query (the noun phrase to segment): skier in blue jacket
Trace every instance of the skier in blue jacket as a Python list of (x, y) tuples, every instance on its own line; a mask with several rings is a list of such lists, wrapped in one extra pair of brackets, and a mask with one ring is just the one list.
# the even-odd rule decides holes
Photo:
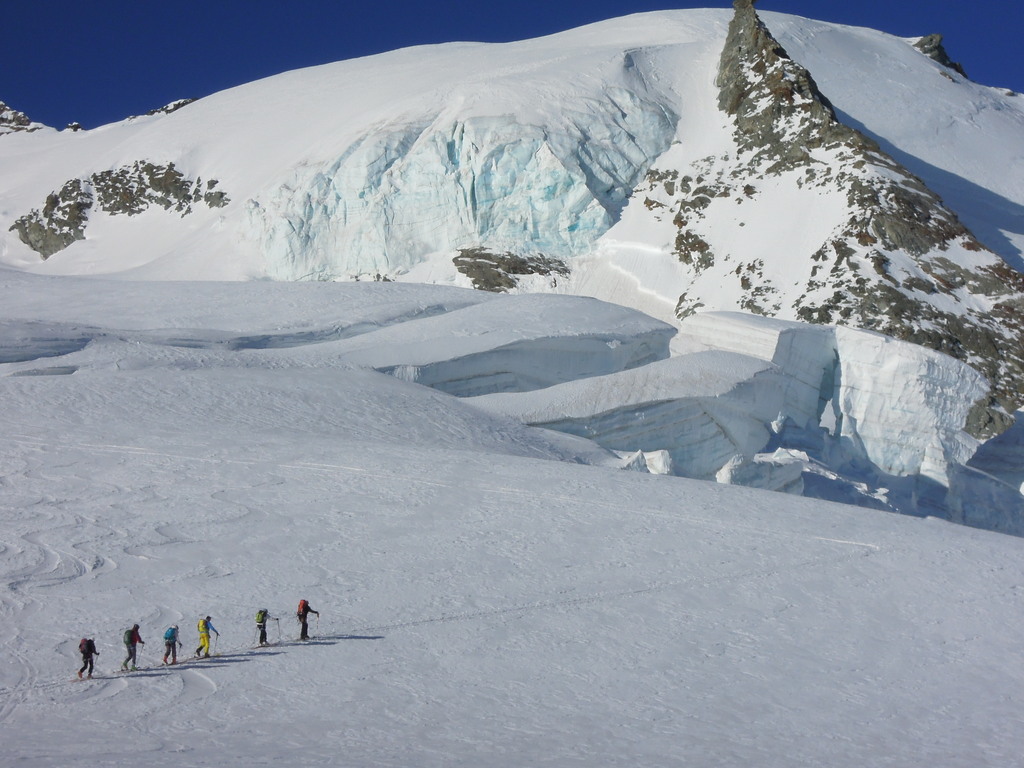
[(163, 663), (168, 664), (168, 657), (171, 658), (170, 664), (176, 664), (176, 656), (177, 650), (181, 645), (178, 638), (178, 625), (174, 624), (164, 632), (165, 652), (163, 658)]

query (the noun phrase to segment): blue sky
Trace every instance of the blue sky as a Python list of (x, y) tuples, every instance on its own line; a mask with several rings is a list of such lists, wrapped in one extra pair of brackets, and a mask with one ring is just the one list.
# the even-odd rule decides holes
[[(659, 2), (640, 0), (554, 0), (491, 4), (465, 0), (436, 4), (399, 0), (383, 3), (295, 0), (286, 3), (279, 0), (182, 0), (172, 3), (113, 0), (4, 3), (4, 62), (0, 71), (0, 99), (37, 120), (60, 128), (75, 120), (88, 128), (145, 112), (180, 98), (197, 97), (286, 70), (381, 52), (411, 45), (466, 40), (499, 42), (539, 36), (597, 21), (643, 11), (696, 7), (731, 7), (730, 0)], [(860, 0), (854, 3), (826, 3), (809, 0), (760, 0), (757, 10), (782, 12), (846, 24), (865, 26), (906, 37), (941, 32), (949, 52), (976, 82), (1024, 91), (1024, 59), (1019, 52), (1024, 13), (1021, 4), (935, 0)]]

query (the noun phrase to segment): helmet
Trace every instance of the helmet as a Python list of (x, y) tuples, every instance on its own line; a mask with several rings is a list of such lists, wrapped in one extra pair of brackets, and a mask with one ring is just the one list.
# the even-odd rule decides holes
[(211, 620), (211, 616), (206, 616), (205, 619), (206, 621), (210, 621)]
[(138, 625), (137, 623), (133, 625), (133, 629), (138, 629), (139, 627), (139, 623)]
[(171, 628), (176, 630), (180, 628), (178, 626), (176, 623), (174, 626), (173, 624)]

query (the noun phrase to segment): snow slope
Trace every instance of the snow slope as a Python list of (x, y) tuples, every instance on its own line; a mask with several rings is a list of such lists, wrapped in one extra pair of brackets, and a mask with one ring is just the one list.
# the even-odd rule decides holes
[[(616, 470), (618, 459), (592, 444), (488, 413), (468, 402), (346, 360), (345, 349), (380, 333), (390, 346), (424, 338), (420, 325), (469, 311), (501, 300), (469, 291), (388, 284), (128, 283), (0, 273), (4, 350), (18, 350), (0, 366), (0, 548), (0, 731), (6, 763), (39, 766), (338, 764), (365, 766), (672, 765), (772, 766), (1013, 765), (1022, 753), (1022, 539), (940, 522), (694, 480)], [(159, 635), (169, 623), (181, 624), (185, 656), (194, 647), (196, 619), (209, 613), (220, 633), (213, 659), (161, 668)], [(547, 333), (565, 330), (564, 347), (601, 327), (596, 302), (581, 318), (570, 303), (554, 303)], [(140, 623), (144, 672), (118, 676), (121, 631)], [(99, 679), (73, 683), (79, 636), (97, 638)], [(311, 644), (295, 644), (294, 605), (303, 596), (321, 613)], [(254, 651), (253, 614), (263, 606), (281, 620), (269, 630), (286, 643)]]

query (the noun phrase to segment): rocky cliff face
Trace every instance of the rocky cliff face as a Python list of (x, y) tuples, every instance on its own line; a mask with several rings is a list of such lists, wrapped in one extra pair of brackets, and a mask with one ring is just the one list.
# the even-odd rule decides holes
[[(1024, 278), (979, 242), (926, 185), (879, 148), (875, 141), (842, 123), (808, 71), (792, 60), (755, 13), (753, 0), (737, 0), (718, 71), (719, 107), (731, 118), (737, 151), (734, 156), (708, 158), (692, 168), (652, 168), (641, 191), (654, 215), (676, 227), (675, 253), (692, 274), (691, 286), (680, 298), (676, 312), (680, 319), (708, 305), (705, 294), (735, 283), (737, 308), (764, 315), (870, 329), (947, 353), (980, 369), (993, 383), (993, 397), (973, 412), (970, 427), (977, 436), (999, 432), (1008, 422), (1006, 412), (1021, 406), (1024, 379)], [(803, 260), (785, 253), (787, 269), (783, 275), (771, 263), (781, 253), (734, 250), (713, 224), (727, 205), (735, 212), (754, 207), (780, 185), (807, 195), (834, 200), (832, 222), (814, 222), (821, 239), (810, 244)]]
[(31, 211), (17, 219), (9, 230), (17, 232), (22, 241), (46, 259), (77, 241), (85, 239), (90, 213), (94, 208), (109, 215), (137, 215), (154, 205), (184, 216), (192, 212), (193, 206), (201, 203), (212, 208), (227, 205), (228, 199), (224, 192), (216, 190), (217, 180), (188, 179), (172, 163), (158, 165), (148, 162), (137, 162), (132, 165), (96, 173), (86, 179), (71, 179), (60, 190), (50, 194), (42, 207)]

